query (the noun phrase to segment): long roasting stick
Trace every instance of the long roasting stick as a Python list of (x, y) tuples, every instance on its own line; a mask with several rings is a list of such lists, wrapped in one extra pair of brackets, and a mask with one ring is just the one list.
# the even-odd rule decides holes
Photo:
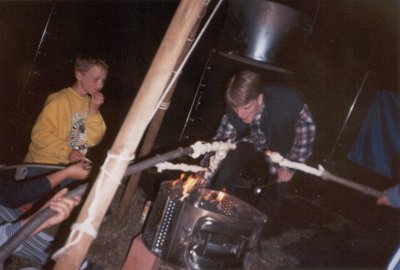
[(277, 152), (266, 151), (266, 153), (270, 158), (272, 162), (277, 163), (281, 166), (297, 170), (303, 171), (303, 172), (315, 175), (325, 180), (330, 180), (336, 183), (343, 185), (361, 192), (361, 193), (375, 197), (379, 198), (384, 195), (384, 193), (368, 186), (362, 185), (346, 179), (337, 176), (327, 171), (321, 166), (317, 169), (309, 166), (305, 164), (291, 161), (284, 158)]

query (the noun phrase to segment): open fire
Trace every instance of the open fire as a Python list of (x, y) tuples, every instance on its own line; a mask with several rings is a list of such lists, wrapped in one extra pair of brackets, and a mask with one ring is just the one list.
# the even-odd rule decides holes
[(252, 206), (241, 200), (224, 192), (204, 188), (204, 183), (201, 178), (191, 176), (187, 178), (183, 174), (178, 180), (163, 182), (149, 216), (143, 235), (143, 241), (149, 249), (163, 260), (182, 269), (207, 269), (238, 268), (247, 269), (250, 257), (255, 248), (262, 229), (267, 220), (265, 215)]

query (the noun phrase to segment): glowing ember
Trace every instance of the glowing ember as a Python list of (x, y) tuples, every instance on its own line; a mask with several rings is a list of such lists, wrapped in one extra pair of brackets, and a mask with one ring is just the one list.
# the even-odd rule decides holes
[(203, 199), (207, 201), (211, 200), (211, 195), (214, 193), (211, 192), (209, 192), (203, 196)]
[(193, 189), (196, 185), (197, 183), (197, 179), (195, 177), (191, 176), (185, 181), (185, 183), (183, 185), (183, 192), (182, 192), (184, 196), (187, 196)]
[(174, 187), (178, 185), (178, 184), (182, 184), (181, 183), (185, 176), (183, 173), (181, 174), (179, 179), (175, 180), (171, 183), (172, 187)]
[(220, 190), (216, 199), (218, 202), (221, 202), (224, 197), (225, 197), (225, 193), (221, 191)]
[[(181, 193), (180, 200), (182, 201), (187, 197), (188, 197), (191, 192), (195, 189), (204, 187), (206, 182), (203, 178), (198, 176), (199, 175), (190, 175), (186, 177), (184, 174), (181, 174), (180, 178), (172, 182), (172, 187), (176, 187), (178, 188), (180, 193)], [(219, 203), (222, 201), (226, 194), (225, 194), (224, 190), (218, 193), (214, 192), (209, 192), (205, 194), (204, 193), (202, 197), (199, 197), (199, 200), (207, 201), (212, 202), (212, 201), (219, 202)]]
[(206, 186), (207, 181), (203, 178), (201, 176), (197, 176), (197, 181), (199, 182), (199, 186), (204, 187)]

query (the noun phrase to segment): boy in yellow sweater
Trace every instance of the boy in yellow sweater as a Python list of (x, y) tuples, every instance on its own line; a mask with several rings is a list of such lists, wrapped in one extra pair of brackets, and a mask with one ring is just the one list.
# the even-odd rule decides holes
[[(85, 156), (89, 148), (97, 145), (102, 139), (106, 130), (106, 126), (99, 109), (104, 101), (104, 97), (101, 92), (108, 74), (108, 65), (101, 59), (88, 56), (77, 56), (75, 63), (75, 75), (76, 81), (72, 86), (55, 93), (49, 95), (41, 112), (33, 128), (31, 135), (31, 140), (28, 153), (23, 162), (32, 163), (57, 164), (65, 164), (82, 160), (87, 160)], [(22, 176), (29, 177), (41, 175), (50, 171), (45, 168), (36, 167), (26, 169)]]

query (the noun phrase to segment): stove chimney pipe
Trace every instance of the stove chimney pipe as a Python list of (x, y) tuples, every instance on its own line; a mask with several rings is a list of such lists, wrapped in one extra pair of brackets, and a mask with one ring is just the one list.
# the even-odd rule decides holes
[(291, 69), (306, 40), (307, 30), (309, 24), (306, 16), (301, 12), (291, 7), (274, 1), (258, 0), (231, 0), (229, 3), (225, 25), (220, 44), (219, 52), (223, 55), (229, 58), (252, 65), (274, 71), (285, 73), (292, 73)]

